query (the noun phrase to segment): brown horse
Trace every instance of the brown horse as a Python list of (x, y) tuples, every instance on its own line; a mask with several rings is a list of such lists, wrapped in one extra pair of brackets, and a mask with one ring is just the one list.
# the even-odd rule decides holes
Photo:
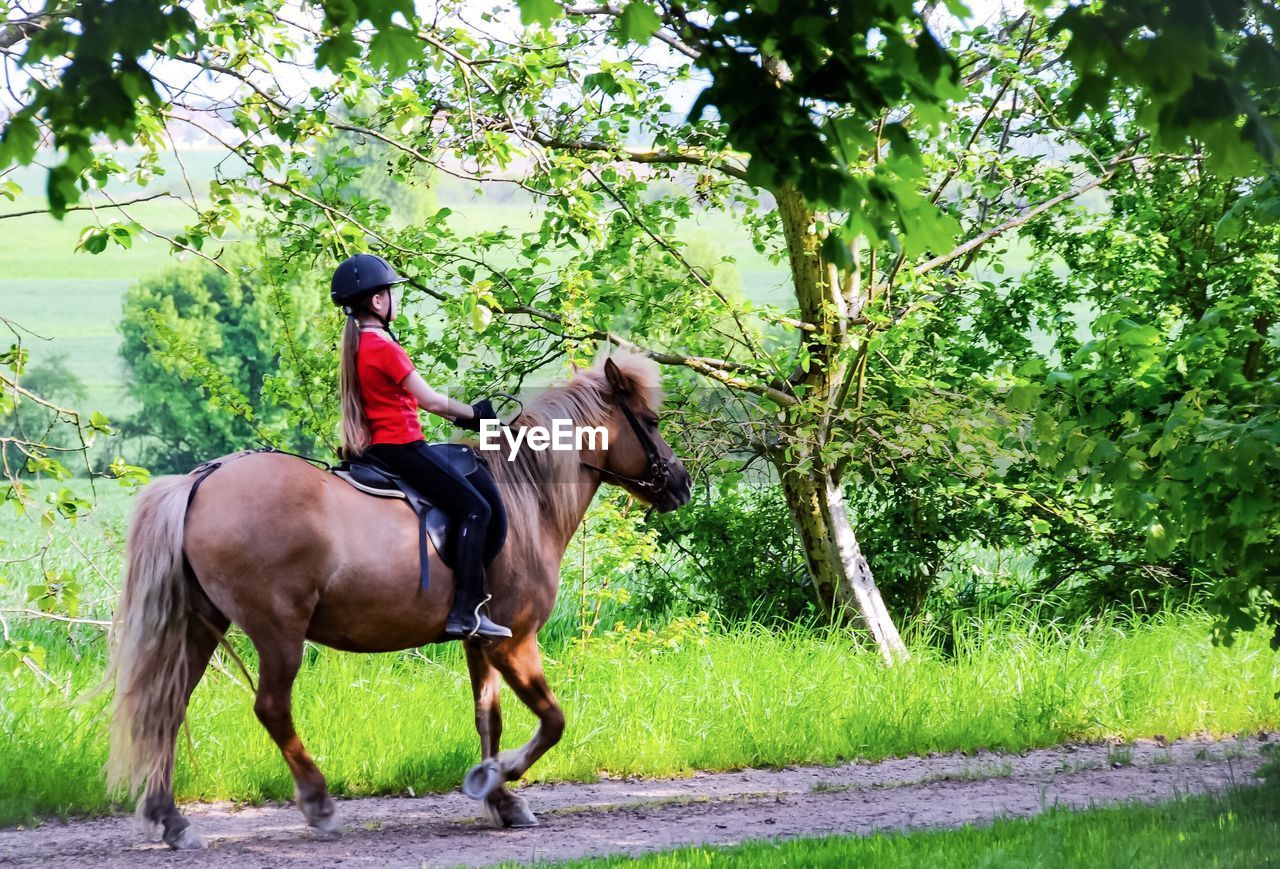
[[(259, 667), (255, 713), (279, 747), (296, 783), (296, 802), (309, 824), (323, 834), (337, 836), (341, 828), (324, 778), (296, 734), (291, 714), (291, 691), (307, 639), (342, 650), (369, 653), (409, 649), (440, 640), (452, 595), (452, 574), (433, 551), (428, 591), (420, 588), (417, 520), (404, 502), (371, 497), (300, 459), (275, 452), (230, 457), (191, 494), (195, 475), (159, 478), (139, 493), (129, 535), (126, 576), (113, 627), (110, 675), (115, 685), (109, 776), (139, 794), (143, 824), (176, 849), (202, 848), (204, 842), (175, 807), (172, 783), (176, 737), (191, 694), (230, 623), (240, 627), (257, 648)], [(525, 800), (506, 789), (561, 738), (566, 720), (544, 677), (537, 634), (553, 610), (563, 554), (601, 482), (613, 482), (665, 512), (689, 501), (691, 478), (658, 433), (659, 381), (656, 365), (639, 355), (617, 354), (535, 399), (510, 424), (513, 430), (567, 418), (575, 425), (607, 428), (609, 441), (577, 449), (494, 453), (488, 463), (507, 507), (510, 525), (504, 548), (488, 570), (492, 616), (512, 629), (513, 638), (492, 643), (464, 642), (483, 761), (467, 775), (464, 791), (485, 804), (486, 814), (499, 826), (525, 826), (537, 823)], [(538, 718), (536, 733), (523, 747), (501, 752), (500, 677)]]

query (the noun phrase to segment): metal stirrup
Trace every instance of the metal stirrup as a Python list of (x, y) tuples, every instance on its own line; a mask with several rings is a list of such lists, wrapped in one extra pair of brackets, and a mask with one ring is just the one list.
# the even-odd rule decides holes
[(480, 609), (488, 603), (492, 595), (486, 594), (483, 599), (476, 606), (473, 611), (473, 617), (475, 621), (473, 629), (467, 635), (467, 639), (474, 639), (478, 633), (481, 625), (480, 618)]

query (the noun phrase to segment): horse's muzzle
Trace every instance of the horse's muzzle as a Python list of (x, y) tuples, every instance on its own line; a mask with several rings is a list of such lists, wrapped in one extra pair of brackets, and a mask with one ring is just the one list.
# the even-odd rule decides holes
[(663, 513), (672, 511), (688, 503), (691, 498), (692, 478), (682, 465), (676, 463), (668, 477), (667, 484), (657, 499), (653, 503), (654, 508)]

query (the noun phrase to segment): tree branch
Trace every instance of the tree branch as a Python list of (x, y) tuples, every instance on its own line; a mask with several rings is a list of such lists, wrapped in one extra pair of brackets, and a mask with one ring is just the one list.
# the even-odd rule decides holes
[[(788, 406), (795, 404), (797, 399), (767, 382), (767, 374), (751, 366), (734, 361), (698, 356), (690, 356), (651, 349), (608, 331), (600, 330), (589, 330), (581, 334), (566, 336), (579, 340), (592, 340), (605, 341), (621, 348), (644, 355), (661, 364), (678, 366), (687, 368), (732, 388), (769, 398), (781, 405)], [(528, 305), (508, 307), (499, 313), (507, 315), (521, 314), (563, 327), (563, 320), (559, 315)], [(745, 375), (756, 379), (749, 380), (737, 375)]]
[[(67, 207), (65, 212), (84, 211), (95, 211), (100, 208), (105, 209), (117, 209), (162, 198), (175, 198), (171, 192), (166, 191), (139, 197), (130, 200), (119, 202), (109, 200), (110, 204), (106, 205), (91, 203)], [(50, 213), (48, 208), (14, 212), (0, 214), (0, 220), (30, 216)]]
[[(618, 17), (622, 15), (623, 9), (608, 3), (597, 6), (584, 6), (580, 7), (564, 6), (565, 14), (589, 17), (604, 16)], [(675, 36), (660, 29), (653, 34), (653, 38), (657, 39), (690, 59), (696, 60), (700, 58), (702, 52)]]
[(0, 608), (0, 613), (20, 615), (38, 619), (54, 621), (70, 624), (79, 624), (105, 628), (111, 625), (111, 621), (71, 617), (23, 608)]
[(55, 9), (25, 18), (7, 21), (0, 29), (0, 50), (8, 49), (27, 39), (34, 32), (42, 29), (58, 15)]
[(670, 152), (625, 147), (587, 140), (560, 139), (533, 130), (529, 138), (546, 148), (583, 152), (601, 152), (636, 164), (693, 164), (716, 170), (744, 182), (747, 177), (745, 169), (731, 163), (718, 162), (704, 151), (682, 152)]
[(1126, 163), (1128, 153), (1137, 144), (1136, 140), (1108, 165), (1107, 170), (1087, 183), (1059, 194), (1025, 211), (1021, 214), (978, 235), (947, 253), (921, 263), (913, 269), (913, 273), (919, 276), (974, 252), (993, 239), (1032, 220), (1055, 206), (1075, 198), (1108, 182), (1120, 167)]

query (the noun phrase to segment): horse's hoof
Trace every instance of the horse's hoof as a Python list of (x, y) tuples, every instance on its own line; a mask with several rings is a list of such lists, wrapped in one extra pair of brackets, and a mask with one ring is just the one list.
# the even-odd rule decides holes
[(205, 849), (207, 846), (205, 839), (192, 827), (188, 826), (178, 833), (178, 835), (171, 841), (166, 840), (167, 844), (174, 850), (184, 851)]
[(504, 826), (515, 829), (534, 827), (541, 825), (539, 821), (529, 808), (526, 801), (518, 796), (501, 808), (500, 812)]
[(321, 841), (336, 841), (342, 837), (342, 828), (338, 816), (334, 813), (316, 819), (310, 823), (312, 838)]
[(491, 758), (473, 767), (466, 775), (462, 784), (463, 793), (470, 798), (476, 800), (484, 800), (503, 784), (502, 778), (497, 766)]

